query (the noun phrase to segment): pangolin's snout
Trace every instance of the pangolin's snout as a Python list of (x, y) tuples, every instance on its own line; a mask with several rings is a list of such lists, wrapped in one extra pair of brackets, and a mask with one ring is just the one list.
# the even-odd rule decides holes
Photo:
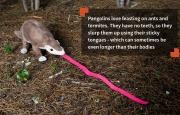
[(64, 48), (61, 47), (61, 50), (59, 51), (59, 55), (64, 55), (65, 53)]
[(54, 53), (54, 55), (64, 55), (65, 53), (64, 48), (60, 46), (57, 50), (56, 50), (51, 53)]

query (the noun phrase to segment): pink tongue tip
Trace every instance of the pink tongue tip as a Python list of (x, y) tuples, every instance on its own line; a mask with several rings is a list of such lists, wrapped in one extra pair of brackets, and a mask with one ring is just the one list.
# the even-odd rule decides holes
[(71, 63), (81, 70), (88, 76), (90, 76), (100, 80), (103, 82), (113, 90), (127, 97), (133, 101), (141, 104), (146, 105), (150, 102), (146, 101), (145, 101), (135, 96), (119, 87), (116, 86), (109, 80), (104, 76), (103, 75), (92, 72), (84, 66), (72, 58), (66, 54), (62, 55), (62, 57)]

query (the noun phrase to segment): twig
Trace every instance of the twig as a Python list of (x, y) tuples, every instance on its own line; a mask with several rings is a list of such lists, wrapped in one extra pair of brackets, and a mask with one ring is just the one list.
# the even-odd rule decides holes
[(38, 19), (42, 19), (42, 17), (36, 16), (29, 16), (29, 17)]
[(90, 86), (95, 85), (97, 84), (93, 83), (85, 83), (73, 81), (70, 82), (74, 84), (87, 85), (92, 85)]
[(68, 25), (70, 20), (71, 15), (69, 15), (68, 18)]
[(51, 76), (49, 76), (49, 79), (51, 79), (63, 73), (62, 72), (62, 71), (59, 72)]

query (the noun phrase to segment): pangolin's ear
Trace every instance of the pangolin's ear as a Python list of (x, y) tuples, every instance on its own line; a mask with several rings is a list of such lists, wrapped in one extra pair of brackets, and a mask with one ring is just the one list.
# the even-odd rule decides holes
[(57, 40), (55, 40), (58, 42), (59, 45), (61, 43)]
[(17, 37), (22, 39), (22, 35), (20, 31), (14, 31), (14, 33)]

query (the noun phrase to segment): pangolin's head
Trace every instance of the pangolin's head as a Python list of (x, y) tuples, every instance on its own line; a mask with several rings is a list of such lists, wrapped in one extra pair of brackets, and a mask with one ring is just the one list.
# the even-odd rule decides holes
[(45, 49), (51, 54), (56, 55), (64, 55), (65, 53), (64, 49), (61, 45), (60, 47), (60, 42), (59, 44), (58, 40), (52, 40), (48, 42), (49, 43), (45, 45), (44, 48)]

